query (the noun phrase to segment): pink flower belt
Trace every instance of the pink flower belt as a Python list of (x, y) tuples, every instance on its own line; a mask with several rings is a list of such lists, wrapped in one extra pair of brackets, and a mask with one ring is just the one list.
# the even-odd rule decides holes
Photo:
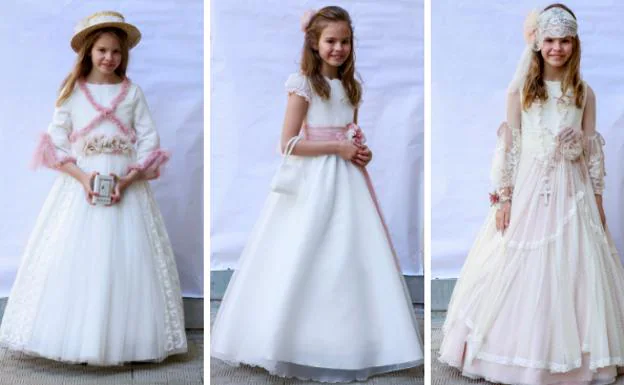
[[(311, 126), (304, 124), (302, 131), (304, 140), (318, 141), (349, 140), (358, 145), (363, 145), (367, 142), (364, 134), (360, 127), (354, 123), (350, 123), (345, 126)], [(389, 230), (381, 210), (380, 205), (369, 174), (365, 167), (356, 166), (362, 171), (364, 177), (370, 194), (384, 229), (385, 234), (396, 265), (399, 272), (401, 271), (400, 264), (393, 243), (391, 239)]]
[(356, 123), (350, 123), (345, 126), (310, 126), (306, 124), (303, 127), (303, 138), (307, 140), (316, 141), (346, 140), (350, 140), (357, 144), (365, 144), (366, 140), (362, 130)]

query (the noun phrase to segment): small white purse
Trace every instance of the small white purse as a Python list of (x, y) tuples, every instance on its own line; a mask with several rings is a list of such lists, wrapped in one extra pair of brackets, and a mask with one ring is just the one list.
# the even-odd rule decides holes
[(273, 178), (271, 184), (272, 191), (277, 193), (289, 195), (296, 195), (300, 186), (302, 178), (300, 163), (298, 159), (293, 159), (291, 156), (293, 150), (295, 146), (302, 138), (301, 136), (293, 136), (288, 142), (286, 146), (284, 155), (281, 164)]

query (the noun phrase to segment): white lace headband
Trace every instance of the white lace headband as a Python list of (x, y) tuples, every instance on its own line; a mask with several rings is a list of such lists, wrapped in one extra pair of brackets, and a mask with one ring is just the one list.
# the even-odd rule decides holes
[(578, 32), (578, 28), (576, 20), (572, 14), (564, 9), (559, 7), (554, 7), (547, 10), (540, 12), (534, 10), (527, 16), (524, 26), (524, 35), (527, 44), (523, 52), (512, 80), (509, 85), (508, 92), (514, 92), (522, 89), (527, 75), (531, 60), (532, 51), (540, 51), (545, 38), (561, 38), (569, 36), (577, 36)]
[(535, 10), (529, 14), (525, 22), (525, 39), (529, 45), (531, 45), (533, 50), (539, 51), (545, 38), (561, 38), (569, 36), (577, 36), (578, 30), (577, 22), (573, 15), (564, 9), (559, 7), (554, 7), (539, 13)]

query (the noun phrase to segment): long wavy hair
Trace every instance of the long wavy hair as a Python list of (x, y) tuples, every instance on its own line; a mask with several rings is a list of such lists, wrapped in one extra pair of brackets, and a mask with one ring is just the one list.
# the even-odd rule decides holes
[(70, 96), (73, 91), (77, 81), (86, 78), (93, 68), (91, 56), (91, 52), (96, 42), (103, 34), (108, 33), (112, 34), (117, 37), (120, 45), (121, 55), (121, 61), (115, 72), (121, 79), (125, 79), (129, 58), (129, 49), (127, 35), (124, 31), (118, 28), (109, 28), (97, 29), (86, 37), (84, 43), (78, 52), (76, 61), (72, 70), (62, 82), (56, 104), (58, 106), (62, 105)]
[[(575, 104), (578, 108), (582, 107), (585, 92), (580, 74), (581, 44), (578, 35), (572, 38), (573, 47), (571, 56), (565, 65), (564, 75), (561, 84), (561, 88), (563, 95), (571, 91), (574, 96), (574, 100)], [(544, 66), (544, 60), (540, 51), (534, 51), (532, 57), (530, 66), (524, 86), (523, 91), (523, 108), (528, 109), (535, 100), (546, 101), (548, 97), (547, 89), (543, 78)], [(543, 11), (556, 7), (561, 8), (568, 12), (576, 19), (575, 14), (566, 5), (559, 3), (555, 3), (546, 7)]]
[(355, 77), (355, 53), (353, 32), (354, 32), (350, 16), (347, 11), (340, 7), (336, 6), (329, 6), (321, 9), (315, 13), (305, 31), (305, 36), (301, 62), (301, 72), (309, 78), (313, 90), (323, 99), (328, 99), (330, 96), (331, 89), (329, 84), (321, 72), (323, 62), (318, 51), (318, 44), (323, 30), (329, 23), (336, 22), (344, 22), (348, 25), (350, 32), (350, 43), (351, 49), (347, 59), (338, 69), (338, 75), (351, 104), (356, 107), (361, 99), (362, 93), (361, 84)]

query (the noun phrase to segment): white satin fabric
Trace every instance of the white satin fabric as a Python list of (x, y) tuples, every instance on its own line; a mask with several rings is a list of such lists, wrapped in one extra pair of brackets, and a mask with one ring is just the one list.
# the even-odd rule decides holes
[[(360, 168), (336, 155), (299, 157), (304, 180), (303, 189), (297, 196), (270, 193), (225, 294), (212, 330), (211, 355), (232, 364), (245, 364), (263, 367), (275, 375), (329, 382), (345, 382), (365, 379), (372, 375), (420, 365), (423, 358), (422, 346), (412, 305), (399, 267), (396, 263), (381, 220)], [(306, 78), (300, 75), (291, 75), (286, 85), (288, 92), (297, 94), (310, 101), (307, 119), (310, 129), (321, 126), (345, 126), (353, 120), (353, 111), (339, 80), (331, 80), (331, 98), (325, 101), (312, 92)]]

